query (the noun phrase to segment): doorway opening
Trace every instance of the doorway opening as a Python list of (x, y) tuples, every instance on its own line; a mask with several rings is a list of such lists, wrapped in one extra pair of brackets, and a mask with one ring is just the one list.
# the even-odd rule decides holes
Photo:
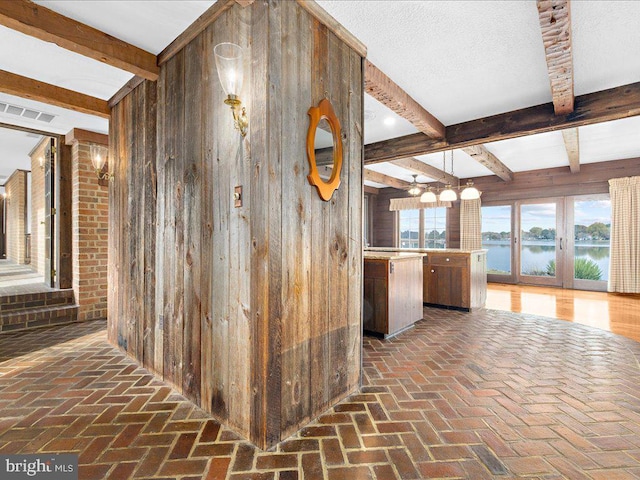
[(58, 212), (71, 200), (60, 196), (69, 190), (68, 186), (60, 189), (61, 176), (58, 168), (64, 140), (61, 136), (47, 132), (4, 125), (0, 125), (2, 152), (0, 163), (0, 297), (45, 291), (71, 287), (70, 278), (59, 278), (60, 264), (67, 264), (67, 255), (61, 254), (60, 243), (61, 226), (58, 221)]

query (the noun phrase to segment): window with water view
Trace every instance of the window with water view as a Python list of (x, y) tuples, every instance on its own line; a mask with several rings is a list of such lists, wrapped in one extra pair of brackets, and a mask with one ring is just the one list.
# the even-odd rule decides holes
[(507, 275), (511, 273), (511, 205), (503, 206), (482, 206), (482, 248), (487, 250), (487, 273)]
[[(573, 233), (573, 252), (566, 250), (566, 238), (562, 242), (562, 249), (557, 250), (556, 231), (556, 207), (555, 203), (524, 204), (520, 206), (520, 243), (519, 248), (520, 262), (520, 275), (540, 277), (555, 277), (561, 263), (573, 261), (574, 280), (608, 281), (610, 247), (611, 206), (608, 194), (596, 196), (578, 197), (566, 202), (566, 209), (573, 209), (573, 225), (564, 225), (565, 232)], [(512, 205), (482, 206), (482, 248), (487, 250), (487, 270), (489, 274), (508, 275), (512, 274)]]
[(446, 207), (433, 208), (409, 210), (403, 210), (399, 211), (399, 230), (400, 248), (446, 248)]
[(419, 248), (419, 243), (420, 221), (421, 210), (415, 209), (417, 210), (399, 210), (399, 217), (400, 248)]
[(574, 205), (574, 238), (575, 242), (574, 253), (574, 279), (608, 281), (610, 248), (611, 206), (609, 196), (604, 195), (599, 197), (582, 200), (575, 200)]

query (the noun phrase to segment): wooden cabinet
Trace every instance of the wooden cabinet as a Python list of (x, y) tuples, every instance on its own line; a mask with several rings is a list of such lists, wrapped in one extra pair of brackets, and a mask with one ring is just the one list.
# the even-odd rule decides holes
[(423, 271), (422, 254), (398, 253), (379, 253), (371, 254), (365, 253), (364, 264), (364, 284), (363, 327), (366, 332), (377, 334), (386, 337), (393, 335), (409, 327), (422, 318), (423, 297), (422, 286)]
[(423, 295), (424, 303), (441, 306), (453, 307), (468, 310), (484, 307), (486, 300), (486, 251), (459, 252), (453, 251), (445, 251), (439, 252), (429, 251), (424, 260)]

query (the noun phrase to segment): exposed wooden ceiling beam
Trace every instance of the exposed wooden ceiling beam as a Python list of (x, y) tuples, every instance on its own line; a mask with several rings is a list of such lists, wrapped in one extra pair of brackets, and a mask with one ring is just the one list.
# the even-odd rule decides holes
[(446, 136), (448, 143), (441, 140), (431, 139), (420, 133), (413, 134), (384, 141), (365, 145), (365, 164), (371, 164), (427, 154), (455, 148), (460, 148), (539, 133), (555, 131), (640, 115), (640, 82), (575, 97), (574, 111), (566, 115), (555, 115), (553, 104), (549, 103), (457, 124), (446, 127)]
[(364, 180), (373, 182), (393, 187), (399, 189), (405, 189), (410, 187), (411, 183), (406, 181), (370, 170), (364, 168)]
[(573, 111), (574, 105), (573, 70), (570, 10), (570, 0), (537, 0), (537, 6), (550, 82), (555, 114), (564, 115)]
[(571, 173), (578, 173), (580, 170), (579, 139), (579, 133), (578, 128), (574, 128), (570, 129), (562, 130), (562, 133), (569, 161), (569, 164)]
[(483, 145), (472, 146), (463, 148), (462, 150), (491, 171), (500, 178), (506, 182), (513, 181), (513, 172)]
[(235, 0), (240, 6), (245, 7), (246, 7), (252, 4), (256, 0)]
[(459, 181), (458, 177), (454, 176), (439, 169), (414, 158), (403, 158), (405, 159), (395, 160), (390, 163), (418, 174), (425, 175), (441, 183), (455, 185)]
[(421, 133), (413, 134), (364, 145), (364, 165), (373, 164), (397, 160), (450, 149), (451, 148), (448, 143), (442, 140), (432, 139)]
[(380, 191), (380, 189), (378, 188), (365, 185), (364, 186), (364, 193), (374, 195), (378, 195)]
[(54, 43), (61, 47), (151, 80), (157, 80), (159, 69), (156, 62), (156, 56), (139, 48), (111, 36), (90, 26), (81, 23), (27, 0), (13, 0), (11, 1), (0, 1), (0, 24), (44, 41)]
[(110, 118), (110, 110), (107, 101), (62, 88), (8, 72), (0, 70), (0, 91), (12, 95), (37, 101), (64, 108), (105, 118)]
[(369, 61), (365, 59), (365, 82), (364, 80), (365, 91), (371, 96), (403, 118), (407, 120), (415, 126), (418, 130), (431, 138), (443, 139), (445, 136), (445, 128), (443, 124), (426, 110), (379, 69)]

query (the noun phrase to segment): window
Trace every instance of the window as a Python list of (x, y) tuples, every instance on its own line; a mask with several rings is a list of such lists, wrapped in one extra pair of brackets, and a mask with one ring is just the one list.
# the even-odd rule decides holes
[(438, 207), (434, 208), (424, 209), (424, 248), (446, 248), (446, 207)]
[(414, 210), (399, 210), (399, 230), (400, 248), (419, 248), (420, 230), (420, 218), (422, 210)]
[(398, 212), (399, 216), (399, 248), (446, 248), (446, 217), (447, 213), (445, 207), (409, 210), (401, 210)]
[(574, 197), (574, 281), (587, 280), (606, 282), (608, 279), (610, 251), (611, 203), (608, 194)]
[(487, 270), (489, 274), (511, 275), (511, 221), (511, 205), (501, 205), (499, 206), (482, 206), (482, 248), (487, 250)]

